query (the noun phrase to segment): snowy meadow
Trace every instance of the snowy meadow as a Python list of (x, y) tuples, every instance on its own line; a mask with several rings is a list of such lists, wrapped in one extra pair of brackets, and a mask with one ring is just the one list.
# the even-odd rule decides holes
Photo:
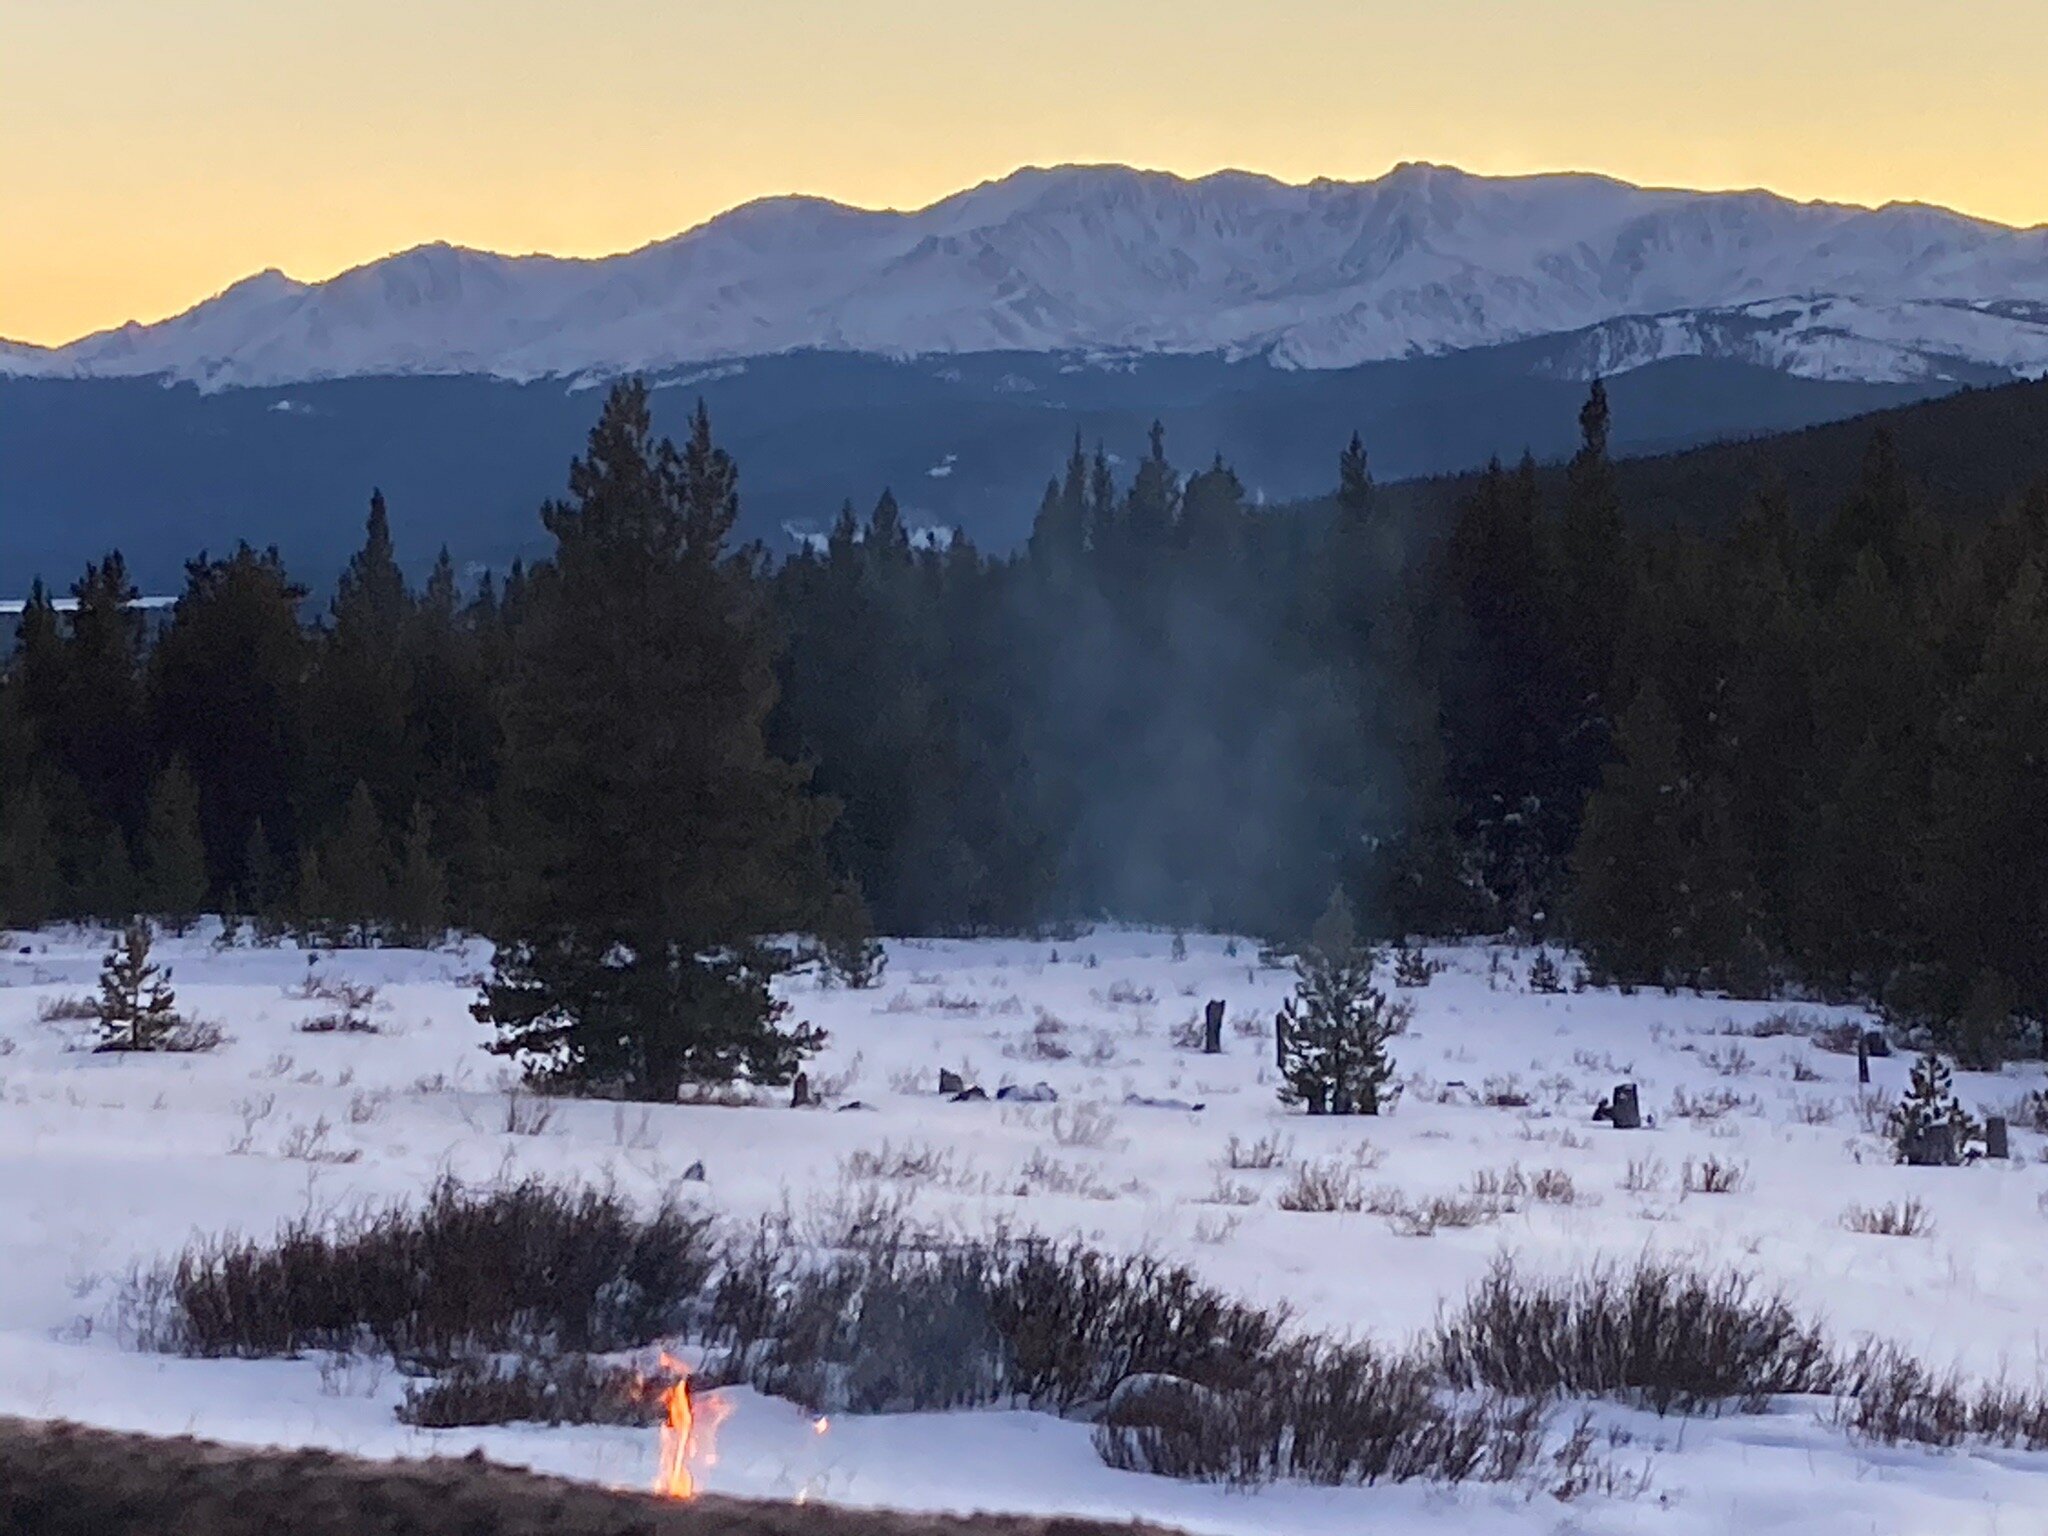
[[(1870, 1339), (1899, 1347), (1932, 1371), (2032, 1388), (2048, 1375), (2048, 1140), (2012, 1110), (2044, 1083), (2039, 1062), (1955, 1078), (1958, 1095), (1977, 1113), (2014, 1113), (2010, 1158), (1945, 1169), (1896, 1166), (1882, 1128), (1913, 1058), (1877, 1057), (1866, 1090), (1844, 1045), (1869, 1020), (1859, 1011), (1646, 993), (1530, 991), (1531, 951), (1474, 945), (1440, 950), (1394, 1050), (1399, 1099), (1380, 1117), (1308, 1117), (1277, 1102), (1272, 1017), (1295, 979), (1237, 940), (1106, 929), (1061, 941), (892, 941), (879, 985), (852, 991), (804, 974), (781, 983), (794, 1015), (830, 1031), (808, 1081), (820, 1104), (793, 1110), (787, 1090), (657, 1107), (539, 1096), (522, 1088), (469, 1012), (488, 953), (478, 944), (434, 951), (216, 947), (217, 925), (158, 941), (184, 1014), (219, 1025), (222, 1043), (200, 1052), (94, 1054), (90, 1000), (110, 936), (71, 928), (16, 937), (0, 974), (0, 1413), (392, 1457), (467, 1453), (619, 1486), (649, 1487), (658, 1475), (659, 1436), (640, 1424), (418, 1428), (400, 1420), (408, 1369), (376, 1353), (309, 1351), (290, 1359), (195, 1359), (141, 1347), (134, 1280), (197, 1242), (422, 1201), (440, 1179), (482, 1190), (531, 1178), (596, 1185), (800, 1246), (878, 1219), (964, 1240), (1005, 1230), (1183, 1266), (1223, 1296), (1288, 1314), (1287, 1331), (1404, 1348), (1433, 1333), (1503, 1261), (1536, 1280), (1653, 1261), (1748, 1276), (1845, 1350)], [(1329, 1487), (1187, 1481), (1105, 1465), (1084, 1419), (1014, 1408), (829, 1415), (738, 1385), (700, 1395), (718, 1434), (694, 1470), (700, 1488), (904, 1508), (1056, 1511), (1151, 1519), (1201, 1532), (1347, 1532), (1449, 1521), (1457, 1531), (2011, 1533), (2048, 1529), (2048, 1452), (1994, 1444), (1878, 1443), (1844, 1423), (1841, 1399), (1813, 1392), (1665, 1415), (1603, 1397), (1553, 1406), (1538, 1460), (1504, 1481)], [(1621, 1083), (1635, 1083), (1650, 1125), (1621, 1132), (1593, 1115)], [(1201, 1051), (1204, 1005), (1223, 1000), (1222, 1053)], [(987, 1097), (942, 1095), (942, 1073)]]

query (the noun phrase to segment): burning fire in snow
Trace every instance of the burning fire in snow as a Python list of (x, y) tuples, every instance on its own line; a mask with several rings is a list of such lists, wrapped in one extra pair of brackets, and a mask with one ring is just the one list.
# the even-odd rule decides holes
[(699, 1403), (691, 1389), (689, 1367), (663, 1353), (660, 1366), (676, 1378), (662, 1395), (667, 1419), (661, 1431), (660, 1462), (654, 1491), (675, 1500), (695, 1497), (697, 1471), (716, 1464), (715, 1431), (727, 1408), (715, 1399)]

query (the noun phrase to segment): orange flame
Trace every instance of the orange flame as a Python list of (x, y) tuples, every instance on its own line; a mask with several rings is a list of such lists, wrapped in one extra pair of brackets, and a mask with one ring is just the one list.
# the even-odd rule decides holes
[(663, 1395), (667, 1421), (661, 1430), (660, 1461), (654, 1491), (669, 1498), (687, 1500), (697, 1495), (696, 1470), (716, 1465), (715, 1431), (727, 1408), (714, 1398), (699, 1405), (690, 1385), (689, 1367), (663, 1353), (660, 1366), (676, 1378)]

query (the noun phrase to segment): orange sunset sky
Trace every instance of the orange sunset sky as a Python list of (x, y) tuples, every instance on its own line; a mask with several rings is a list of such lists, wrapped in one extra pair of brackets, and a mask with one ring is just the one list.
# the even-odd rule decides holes
[(1402, 159), (1430, 159), (1485, 173), (1587, 168), (1655, 184), (1770, 188), (1798, 198), (1931, 201), (2011, 224), (2048, 222), (2048, 0), (1720, 0), (1437, 0), (1427, 5), (1328, 0), (963, 3), (959, 0), (754, 0), (750, 4), (408, 0), (178, 0), (8, 0), (0, 25), (0, 336), (52, 344), (131, 319), (158, 320), (265, 266), (311, 280), (429, 239), (499, 250), (599, 254), (663, 238), (750, 197), (801, 190), (869, 206), (915, 206), (1022, 164), (1112, 160), (1192, 174), (1234, 165), (1290, 179), (1373, 177)]

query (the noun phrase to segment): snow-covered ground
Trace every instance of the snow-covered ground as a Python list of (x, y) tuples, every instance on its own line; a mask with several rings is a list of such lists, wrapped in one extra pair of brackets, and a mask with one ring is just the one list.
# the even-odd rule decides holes
[[(2016, 1129), (2013, 1161), (1944, 1171), (1896, 1168), (1858, 1110), (1854, 1058), (1742, 1032), (1774, 1008), (1695, 996), (1533, 995), (1522, 988), (1527, 955), (1452, 949), (1395, 1050), (1407, 1090), (1380, 1120), (1307, 1120), (1274, 1100), (1270, 1033), (1239, 1032), (1271, 1017), (1291, 974), (1256, 968), (1253, 947), (1197, 936), (1177, 963), (1167, 934), (1101, 931), (1072, 942), (894, 942), (882, 985), (862, 993), (791, 983), (799, 1012), (833, 1036), (811, 1075), (844, 1110), (557, 1103), (535, 1134), (506, 1130), (508, 1072), (467, 1012), (484, 951), (323, 953), (317, 973), (376, 984), (378, 1034), (302, 1034), (297, 1025), (324, 1005), (291, 995), (308, 961), (294, 948), (213, 952), (207, 931), (160, 943), (185, 1010), (223, 1023), (231, 1039), (206, 1056), (108, 1057), (77, 1050), (92, 1026), (39, 1019), (48, 1000), (92, 995), (104, 936), (38, 934), (0, 958), (0, 1412), (387, 1456), (467, 1452), (624, 1486), (655, 1474), (655, 1434), (614, 1428), (415, 1431), (392, 1416), (403, 1384), (390, 1369), (356, 1363), (186, 1361), (127, 1348), (105, 1321), (122, 1274), (223, 1228), (262, 1234), (288, 1216), (418, 1195), (444, 1171), (471, 1181), (528, 1172), (609, 1180), (650, 1196), (701, 1159), (708, 1176), (692, 1196), (739, 1220), (844, 1194), (853, 1153), (913, 1145), (941, 1152), (942, 1176), (900, 1183), (914, 1214), (977, 1229), (996, 1219), (1185, 1261), (1221, 1288), (1292, 1307), (1306, 1326), (1397, 1341), (1423, 1327), (1504, 1252), (1530, 1268), (1564, 1270), (1649, 1250), (1742, 1267), (1783, 1288), (1844, 1341), (1870, 1332), (1979, 1375), (2048, 1376), (2048, 1171), (2042, 1138)], [(1140, 1515), (1202, 1532), (1353, 1532), (1449, 1519), (1460, 1533), (1877, 1533), (2008, 1536), (2048, 1529), (2048, 1454), (1858, 1446), (1803, 1401), (1760, 1415), (1684, 1420), (1601, 1407), (1598, 1420), (1634, 1435), (1619, 1464), (1649, 1473), (1646, 1493), (1560, 1502), (1537, 1487), (1225, 1490), (1104, 1468), (1083, 1426), (1021, 1411), (836, 1418), (823, 1436), (795, 1406), (733, 1390), (707, 1488), (886, 1505)], [(1572, 1201), (1532, 1201), (1490, 1223), (1411, 1236), (1383, 1215), (1288, 1212), (1274, 1198), (1298, 1162), (1342, 1164), (1362, 1190), (1397, 1189), (1411, 1202), (1460, 1191), (1487, 1173), (1564, 1171)], [(1912, 1197), (1932, 1213), (1932, 1235), (1896, 1239), (1847, 1231), (1844, 1210)], [(932, 1092), (943, 1066), (982, 1086), (1047, 1081), (1059, 1104), (949, 1103)], [(1656, 1127), (1626, 1134), (1592, 1122), (1592, 1104), (1623, 1079), (1637, 1081)], [(2001, 1106), (2042, 1081), (2039, 1065), (1957, 1080), (1966, 1104)], [(1224, 1056), (1178, 1048), (1175, 1033), (1212, 996), (1228, 1000)], [(1230, 1137), (1286, 1142), (1288, 1168), (1232, 1171), (1224, 1151)], [(1685, 1168), (1712, 1158), (1745, 1170), (1736, 1193), (1684, 1194)], [(1873, 1062), (1875, 1094), (1896, 1098), (1908, 1060)], [(1130, 1095), (1203, 1102), (1200, 1112), (1127, 1105)], [(1710, 1118), (1673, 1112), (1726, 1094), (1736, 1102)], [(1503, 1088), (1531, 1098), (1523, 1109), (1481, 1102)]]

